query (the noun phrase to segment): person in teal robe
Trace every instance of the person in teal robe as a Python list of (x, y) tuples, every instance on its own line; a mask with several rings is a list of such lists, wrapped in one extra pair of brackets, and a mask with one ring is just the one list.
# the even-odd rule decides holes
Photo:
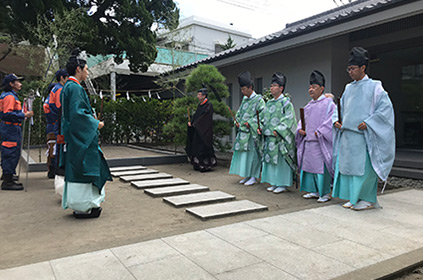
[(71, 55), (66, 67), (70, 76), (62, 91), (61, 97), (62, 111), (61, 130), (64, 136), (65, 145), (63, 145), (60, 160), (60, 165), (65, 168), (65, 184), (62, 199), (62, 207), (65, 209), (70, 208), (74, 210), (74, 216), (77, 218), (95, 218), (99, 216), (102, 209), (99, 204), (104, 201), (105, 193), (104, 186), (107, 181), (112, 181), (108, 165), (100, 148), (98, 142), (99, 129), (101, 129), (105, 124), (97, 119), (91, 106), (87, 94), (79, 82), (86, 80), (88, 73), (88, 68), (85, 60), (78, 58), (78, 50)]
[(347, 70), (350, 76), (354, 81), (347, 85), (340, 101), (341, 108), (340, 117), (336, 110), (332, 119), (335, 127), (334, 150), (335, 174), (333, 188), (333, 196), (348, 200), (342, 207), (357, 210), (364, 210), (373, 208), (377, 205), (377, 194), (378, 176), (381, 180), (386, 181), (394, 162), (395, 151), (394, 113), (392, 104), (387, 93), (383, 88), (381, 82), (369, 78), (366, 74), (369, 60), (368, 52), (360, 47), (354, 47), (351, 51)]
[(286, 84), (286, 78), (284, 74), (277, 72), (273, 74), (270, 90), (273, 98), (267, 102), (261, 119), (262, 127), (257, 133), (264, 135), (264, 139), (262, 165), (262, 172), (261, 183), (267, 182), (272, 185), (266, 189), (275, 193), (281, 193), (286, 191), (288, 187), (292, 185), (293, 181), (293, 175), (296, 170), (295, 145), (295, 137), (294, 133), (296, 126), (296, 119), (293, 105), (288, 98), (283, 94)]
[(257, 111), (259, 115), (263, 111), (265, 103), (261, 95), (255, 93), (250, 72), (243, 72), (238, 77), (238, 79), (242, 94), (244, 95), (239, 109), (235, 117), (235, 124), (237, 128), (237, 133), (233, 148), (233, 155), (229, 172), (231, 174), (236, 174), (244, 178), (239, 183), (246, 185), (251, 185), (255, 184), (260, 176), (261, 162), (261, 156), (259, 150), (261, 146), (257, 131), (258, 126)]

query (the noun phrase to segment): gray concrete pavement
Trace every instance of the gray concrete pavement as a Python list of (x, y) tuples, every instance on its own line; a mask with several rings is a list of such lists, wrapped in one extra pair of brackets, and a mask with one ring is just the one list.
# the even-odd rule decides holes
[(416, 252), (423, 252), (423, 212), (420, 205), (423, 200), (423, 190), (406, 190), (380, 196), (379, 200), (383, 208), (359, 212), (345, 209), (338, 205), (332, 205), (239, 222), (123, 246), (117, 247), (1, 270), (0, 279), (58, 279), (250, 279), (328, 279), (348, 275), (349, 279), (354, 279), (353, 272), (361, 273), (366, 269), (397, 258), (403, 258), (409, 254), (415, 256)]

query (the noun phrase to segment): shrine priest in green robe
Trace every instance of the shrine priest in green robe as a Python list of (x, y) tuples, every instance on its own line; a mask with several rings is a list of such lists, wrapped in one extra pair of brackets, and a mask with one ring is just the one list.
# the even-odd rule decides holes
[(283, 94), (286, 84), (286, 78), (284, 74), (277, 72), (273, 74), (270, 89), (273, 99), (269, 100), (266, 104), (261, 121), (262, 127), (257, 133), (264, 135), (262, 172), (261, 183), (266, 182), (272, 185), (266, 189), (275, 193), (285, 192), (287, 187), (291, 186), (293, 182), (293, 175), (296, 169), (295, 140), (296, 119), (293, 105), (288, 97)]
[(88, 75), (88, 67), (85, 60), (78, 56), (79, 51), (74, 51), (66, 66), (68, 72), (70, 76), (62, 91), (61, 98), (62, 109), (61, 130), (64, 136), (65, 145), (63, 145), (60, 160), (60, 166), (65, 168), (65, 184), (62, 199), (62, 207), (65, 209), (69, 208), (73, 209), (75, 218), (94, 218), (99, 217), (102, 209), (99, 204), (104, 201), (105, 193), (104, 186), (106, 182), (112, 180), (110, 173), (109, 168), (98, 143), (98, 138), (99, 130), (104, 126), (103, 122), (97, 119), (92, 108), (87, 94), (80, 83), (86, 79)]
[(258, 121), (257, 114), (261, 114), (265, 105), (263, 97), (255, 92), (250, 72), (244, 72), (238, 75), (238, 79), (242, 94), (244, 95), (239, 109), (235, 117), (235, 124), (237, 129), (237, 133), (233, 148), (233, 154), (229, 174), (236, 174), (244, 178), (239, 183), (246, 185), (254, 185), (260, 176), (261, 164), (261, 157), (259, 151), (261, 144), (257, 133), (258, 125)]

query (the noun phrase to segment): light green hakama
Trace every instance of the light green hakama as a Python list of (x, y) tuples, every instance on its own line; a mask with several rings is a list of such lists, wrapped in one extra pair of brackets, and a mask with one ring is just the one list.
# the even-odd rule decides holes
[(293, 174), (292, 170), (282, 155), (278, 152), (278, 164), (272, 164), (271, 162), (267, 163), (268, 162), (263, 161), (262, 170), (262, 174), (261, 183), (267, 182), (273, 186), (278, 186), (278, 187), (282, 186), (287, 187), (291, 186), (293, 182)]
[(86, 212), (93, 208), (98, 208), (105, 198), (105, 188), (102, 188), (100, 192), (97, 187), (90, 183), (83, 183), (65, 182), (64, 190), (62, 198), (62, 208), (65, 209), (70, 208), (77, 211)]
[(238, 175), (242, 177), (250, 177), (259, 178), (260, 176), (261, 162), (261, 158), (257, 149), (255, 149), (255, 145), (254, 140), (250, 136), (249, 143), (250, 150), (246, 151), (234, 151), (229, 172), (229, 174), (234, 174)]
[(325, 195), (329, 194), (331, 190), (330, 185), (331, 181), (331, 177), (325, 165), (324, 167), (324, 174), (321, 174), (311, 173), (301, 170), (300, 185), (300, 191), (303, 191), (313, 193), (319, 193), (319, 196), (322, 197)]
[(360, 176), (344, 175), (339, 172), (339, 157), (337, 157), (336, 162), (335, 174), (333, 188), (333, 197), (338, 197), (342, 199), (348, 200), (354, 205), (360, 200), (362, 200), (373, 203), (377, 203), (377, 193), (378, 177), (371, 165), (369, 154), (370, 153), (366, 152), (366, 157), (364, 169), (364, 175)]

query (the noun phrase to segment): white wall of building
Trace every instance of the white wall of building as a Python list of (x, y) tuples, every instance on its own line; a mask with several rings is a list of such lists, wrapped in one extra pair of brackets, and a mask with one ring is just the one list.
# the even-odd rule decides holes
[[(332, 54), (332, 43), (330, 39), (313, 44), (299, 47), (276, 53), (253, 60), (219, 68), (221, 72), (227, 79), (227, 84), (232, 83), (233, 94), (232, 99), (233, 108), (238, 110), (240, 103), (240, 89), (237, 78), (238, 74), (244, 71), (249, 71), (252, 75), (253, 79), (259, 78), (263, 78), (263, 87), (269, 88), (272, 76), (274, 72), (281, 72), (285, 74), (287, 78), (287, 83), (285, 91), (291, 95), (297, 115), (299, 108), (304, 106), (311, 99), (308, 93), (309, 81), (309, 76), (313, 70), (319, 70), (325, 75), (326, 81), (326, 92), (332, 92), (332, 62), (331, 58)], [(345, 62), (349, 57), (345, 57)]]
[(251, 34), (230, 28), (230, 26), (223, 26), (222, 24), (193, 16), (182, 21), (179, 27), (171, 33), (166, 33), (159, 36), (160, 37), (167, 37), (168, 41), (182, 42), (181, 46), (188, 45), (188, 51), (212, 55), (215, 54), (215, 44), (225, 44), (230, 36), (237, 46), (242, 45), (248, 42), (252, 39)]

